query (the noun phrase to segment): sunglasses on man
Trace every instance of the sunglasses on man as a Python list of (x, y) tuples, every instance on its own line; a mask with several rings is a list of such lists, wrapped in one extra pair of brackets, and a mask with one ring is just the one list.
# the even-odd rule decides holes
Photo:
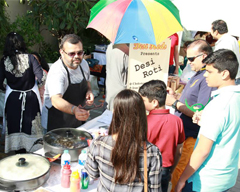
[(72, 52), (70, 52), (68, 53), (63, 50), (64, 53), (71, 57), (75, 57), (75, 55), (80, 56), (82, 56), (84, 53), (84, 51)]
[(203, 55), (204, 54), (199, 54), (201, 55), (198, 55), (194, 57), (187, 57), (187, 59), (191, 62), (192, 62), (198, 57)]

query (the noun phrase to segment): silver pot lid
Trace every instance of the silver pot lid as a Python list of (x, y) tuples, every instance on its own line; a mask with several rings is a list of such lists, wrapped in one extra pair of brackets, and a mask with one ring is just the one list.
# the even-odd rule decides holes
[(46, 174), (50, 169), (50, 162), (45, 158), (39, 155), (35, 154), (16, 154), (18, 155), (13, 155), (5, 158), (0, 161), (0, 179), (7, 182), (20, 181), (25, 181), (34, 179), (42, 176)]
[(57, 147), (64, 149), (77, 149), (84, 148), (88, 146), (88, 144), (87, 140), (93, 138), (91, 134), (89, 132), (81, 130), (79, 130), (75, 128), (60, 128), (47, 132), (45, 136), (44, 134), (43, 140), (48, 144), (52, 146)]

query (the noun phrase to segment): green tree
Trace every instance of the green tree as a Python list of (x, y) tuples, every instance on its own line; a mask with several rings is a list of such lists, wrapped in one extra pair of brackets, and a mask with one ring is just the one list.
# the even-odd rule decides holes
[(6, 12), (5, 7), (8, 6), (8, 5), (5, 0), (0, 0), (0, 26), (1, 24), (0, 31), (0, 40), (1, 38), (0, 45), (0, 56), (2, 55), (3, 47), (5, 42), (4, 40), (9, 31), (10, 27), (9, 18)]
[[(30, 5), (33, 10), (28, 11), (28, 16), (32, 19), (32, 23), (39, 29), (44, 30), (48, 30), (52, 35), (58, 39), (58, 42), (60, 42), (64, 35), (74, 33), (80, 36), (83, 40), (84, 48), (90, 51), (94, 50), (94, 44), (105, 44), (108, 42), (106, 38), (100, 36), (95, 30), (91, 29), (86, 29), (90, 15), (90, 9), (100, 0), (54, 0), (50, 1), (46, 0), (28, 0), (28, 5)], [(40, 26), (46, 26), (43, 28)]]
[[(45, 58), (47, 62), (51, 63), (55, 61), (56, 61), (59, 56), (58, 51), (53, 50), (52, 46), (44, 41), (44, 39), (39, 30), (33, 24), (32, 26), (32, 21), (31, 17), (28, 16), (28, 14), (26, 14), (22, 16), (17, 16), (16, 20), (10, 25), (10, 31), (13, 31), (18, 33), (23, 36), (23, 37), (29, 53), (33, 52), (34, 49), (38, 48), (38, 51), (36, 51)], [(36, 45), (37, 45), (37, 47), (33, 47)]]
[(31, 47), (37, 44), (41, 44), (44, 40), (42, 36), (39, 32), (39, 30), (34, 27), (31, 23), (31, 19), (26, 15), (22, 15), (24, 16), (17, 16), (16, 20), (11, 24), (10, 28), (11, 30), (9, 31), (13, 31), (18, 33), (24, 37), (24, 40), (26, 45), (30, 52), (31, 52)]
[(91, 7), (99, 0), (57, 0), (53, 1), (41, 0), (28, 0), (28, 4), (32, 7), (32, 11), (29, 11), (29, 16), (33, 19), (34, 23), (39, 29), (41, 25), (45, 25), (52, 35), (58, 38), (60, 41), (62, 37), (67, 34), (72, 33), (78, 34), (83, 32), (87, 25), (90, 13)]

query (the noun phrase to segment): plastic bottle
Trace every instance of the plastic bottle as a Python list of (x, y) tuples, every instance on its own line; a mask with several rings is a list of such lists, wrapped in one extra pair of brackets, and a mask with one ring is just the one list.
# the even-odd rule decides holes
[(86, 160), (87, 156), (87, 152), (86, 149), (82, 149), (81, 154), (79, 156), (79, 162), (78, 160), (79, 168), (79, 172), (81, 172), (81, 171), (84, 167)]
[(78, 170), (74, 171), (73, 170), (70, 180), (70, 192), (80, 192), (80, 182), (81, 178), (80, 178)]
[(62, 168), (67, 162), (70, 166), (71, 161), (71, 157), (68, 150), (64, 150), (64, 152), (61, 157), (61, 164)]
[(62, 171), (61, 180), (61, 186), (64, 188), (69, 188), (70, 186), (70, 177), (72, 172), (70, 168), (70, 164), (69, 166), (68, 161), (63, 167)]
[[(79, 154), (78, 169), (80, 174), (81, 172), (81, 177), (82, 175), (82, 171), (84, 170), (84, 166), (86, 162), (87, 156), (87, 152), (88, 148), (84, 148), (86, 149), (82, 149), (80, 156)], [(88, 184), (91, 185), (94, 183), (94, 179), (93, 179), (90, 177), (88, 177)], [(82, 184), (82, 181), (81, 182)], [(86, 181), (85, 182), (86, 184)]]

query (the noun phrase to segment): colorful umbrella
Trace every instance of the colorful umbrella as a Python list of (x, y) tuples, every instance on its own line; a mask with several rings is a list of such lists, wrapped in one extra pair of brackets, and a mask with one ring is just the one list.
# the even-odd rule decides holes
[(91, 10), (90, 19), (87, 28), (92, 28), (98, 31), (115, 44), (126, 43), (143, 43), (154, 44), (156, 45), (164, 40), (168, 37), (176, 32), (183, 30), (181, 24), (178, 10), (173, 3), (169, 0), (100, 0)]

